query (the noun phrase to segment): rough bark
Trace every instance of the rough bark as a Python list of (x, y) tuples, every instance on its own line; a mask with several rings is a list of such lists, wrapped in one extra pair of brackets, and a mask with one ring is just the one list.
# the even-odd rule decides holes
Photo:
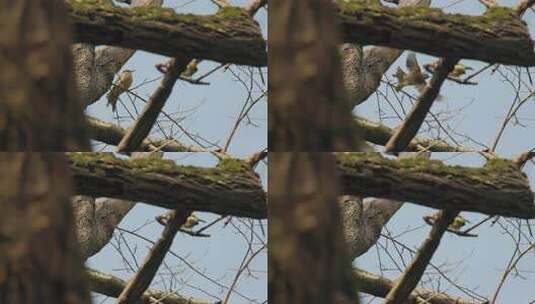
[(69, 8), (69, 17), (74, 29), (74, 38), (76, 42), (111, 45), (135, 49), (139, 49), (173, 57), (179, 54), (192, 58), (206, 59), (226, 63), (256, 66), (267, 66), (266, 44), (262, 36), (259, 26), (244, 10), (234, 7), (223, 8), (216, 14), (209, 16), (201, 16), (181, 14), (176, 14), (173, 10), (152, 6), (143, 8), (129, 9), (114, 7), (95, 0), (80, 2), (73, 0), (68, 0)]
[(68, 172), (63, 154), (55, 153), (10, 153), (2, 152), (0, 156), (0, 205), (2, 209), (0, 213), (0, 303), (20, 304), (55, 303), (91, 303), (83, 274), (73, 227), (69, 198), (70, 186)]
[(271, 151), (355, 151), (358, 147), (355, 129), (351, 122), (350, 108), (348, 105), (341, 81), (340, 66), (336, 46), (338, 42), (338, 34), (334, 26), (334, 15), (329, 1), (297, 1), (276, 1), (272, 3), (269, 26), (270, 61), (269, 88), (270, 95), (268, 140)]
[(292, 303), (297, 304), (334, 303), (341, 304), (358, 303), (350, 275), (350, 262), (345, 253), (345, 248), (336, 201), (337, 187), (333, 157), (329, 154), (293, 153), (276, 152), (270, 154), (270, 167), (269, 174), (270, 186), (268, 194), (270, 202), (269, 231), (270, 239), (269, 260), (269, 302), (280, 304)]
[(214, 168), (205, 168), (176, 165), (174, 161), (153, 159), (123, 160), (116, 158), (110, 153), (71, 153), (69, 157), (69, 164), (74, 181), (76, 194), (110, 197), (141, 202), (171, 209), (185, 208), (197, 211), (205, 211), (225, 215), (230, 215), (255, 218), (267, 218), (267, 206), (264, 191), (257, 176), (244, 163), (234, 159), (224, 159)]
[(521, 218), (535, 218), (534, 194), (530, 188), (527, 178), (512, 161), (501, 159), (490, 160), (484, 167), (476, 168), (444, 165), (441, 161), (421, 159), (406, 159), (398, 161), (387, 159), (376, 153), (348, 153), (337, 155), (338, 172), (341, 178), (342, 194), (349, 194), (387, 198), (402, 201), (406, 201), (439, 209), (446, 209), (470, 211), (493, 215), (498, 215)]
[(57, 151), (88, 150), (89, 144), (82, 114), (82, 108), (76, 90), (72, 69), (70, 49), (71, 38), (67, 23), (64, 6), (60, 0), (46, 1), (29, 1), (1, 0), (0, 5), (0, 17), (2, 21), (0, 32), (2, 39), (0, 46), (0, 134), (0, 149), (16, 151), (26, 150), (41, 151)]
[(454, 57), (479, 60), (488, 62), (522, 66), (535, 66), (535, 54), (527, 26), (512, 9), (501, 7), (490, 8), (483, 16), (472, 16), (456, 14), (445, 14), (440, 9), (404, 7), (397, 9), (362, 4), (358, 1), (348, 1), (337, 0), (337, 17), (343, 33), (342, 38), (344, 42), (378, 45), (404, 49), (408, 49), (440, 57)]

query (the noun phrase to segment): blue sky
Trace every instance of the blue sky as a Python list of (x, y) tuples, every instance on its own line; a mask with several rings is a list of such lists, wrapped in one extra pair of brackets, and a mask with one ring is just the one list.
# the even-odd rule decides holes
[[(488, 221), (476, 230), (478, 238), (462, 238), (449, 233), (445, 235), (432, 261), (433, 265), (440, 266), (455, 283), (474, 290), (485, 297), (491, 297), (505, 268), (515, 249), (514, 244), (506, 229), (518, 233), (514, 228), (517, 220), (510, 221), (503, 219), (492, 226)], [(513, 100), (515, 91), (497, 70), (493, 75), (488, 70), (473, 80), (479, 82), (479, 86), (463, 86), (447, 81), (442, 90), (443, 100), (433, 104), (432, 112), (448, 119), (443, 125), (456, 131), (450, 133), (456, 140), (470, 147), (480, 149), (480, 146), (455, 133), (466, 135), (488, 146), (492, 143), (505, 116)], [(424, 223), (422, 216), (433, 213), (433, 209), (412, 204), (406, 204), (390, 221), (384, 234), (399, 235), (398, 240), (415, 250), (427, 235), (431, 227)], [(528, 149), (535, 148), (535, 103), (532, 98), (522, 108), (518, 116), (520, 125), (508, 125), (496, 151), (502, 157), (510, 158)], [(535, 254), (529, 253), (521, 261), (517, 268), (524, 272), (511, 274), (500, 293), (496, 303), (528, 303), (535, 300), (533, 285), (535, 281)], [(364, 255), (354, 261), (355, 265), (375, 273), (379, 273), (393, 279), (399, 275), (396, 265), (404, 265), (391, 242), (382, 237), (379, 243), (386, 246), (394, 258), (390, 260), (383, 250), (376, 246)], [(372, 95), (368, 101), (355, 109), (355, 113), (379, 122), (378, 108), (384, 111), (383, 122), (392, 127), (397, 126), (400, 122), (384, 98)], [(446, 12), (478, 15), (482, 13), (484, 8), (475, 0), (454, 1), (446, 0), (439, 1), (435, 0), (432, 6), (445, 8)], [(484, 158), (476, 154), (434, 153), (432, 158), (445, 160), (446, 163), (470, 166), (480, 166), (484, 164)], [(448, 294), (469, 297), (450, 284), (432, 268), (427, 268), (429, 276), (424, 276), (425, 287), (431, 289), (439, 287)], [(522, 88), (520, 95), (524, 98), (533, 87), (529, 82), (525, 69), (521, 69), (522, 77), (526, 84)], [(529, 164), (523, 169), (529, 178), (531, 187), (535, 188), (535, 165)], [(391, 76), (399, 65), (405, 69), (406, 52), (386, 74), (391, 81), (396, 80)], [(535, 36), (534, 12), (529, 12), (525, 15), (532, 37)], [(462, 215), (474, 223), (485, 218), (482, 214), (463, 212)], [(386, 93), (399, 112), (400, 107), (393, 95), (394, 91), (382, 85), (381, 90)], [(420, 65), (437, 59), (426, 55), (417, 54)], [(487, 64), (482, 62), (463, 60), (464, 63), (477, 69)], [(503, 67), (499, 70), (507, 76), (518, 71), (515, 67)], [(410, 110), (408, 99), (399, 94), (406, 110)], [(498, 0), (500, 5), (509, 6), (517, 2)], [(522, 232), (529, 235), (526, 222), (522, 221)], [(410, 261), (407, 252), (398, 247), (402, 252), (406, 262)], [(416, 91), (409, 87), (406, 92), (416, 96)], [(534, 237), (528, 237), (531, 243), (535, 242)], [(382, 303), (377, 298), (373, 303)], [(436, 132), (427, 134), (436, 136)]]
[[(241, 232), (248, 236), (250, 223), (254, 225), (254, 230), (263, 241), (267, 242), (267, 221), (252, 221), (235, 218), (226, 227), (220, 222), (208, 230), (209, 238), (194, 238), (180, 233), (176, 238), (171, 250), (217, 283), (212, 282), (193, 271), (181, 259), (168, 254), (160, 274), (155, 279), (152, 286), (167, 290), (171, 288), (181, 294), (211, 301), (224, 298), (228, 290), (219, 284), (229, 287), (249, 245)], [(253, 86), (251, 98), (256, 99), (267, 86), (259, 74), (263, 72), (263, 78), (267, 83), (267, 69), (232, 66), (227, 71), (219, 70), (204, 80), (211, 84), (207, 86), (193, 85), (182, 81), (178, 81), (164, 109), (191, 133), (199, 135), (208, 141), (222, 145), (226, 139), (248, 95), (246, 87), (250, 85), (250, 73), (256, 74), (253, 78), (257, 84)], [(131, 247), (139, 265), (150, 248), (150, 244), (139, 238), (126, 233), (116, 234), (111, 243), (88, 261), (88, 266), (127, 279), (134, 274), (127, 270), (129, 264), (135, 268), (136, 263), (125, 246), (123, 236)], [(267, 147), (267, 103), (264, 97), (250, 112), (250, 123), (243, 123), (236, 133), (228, 153), (241, 159)], [(267, 300), (267, 251), (264, 250), (254, 258), (250, 266), (251, 272), (243, 272), (236, 288), (239, 294), (233, 293), (229, 303), (250, 303), (253, 299), (261, 303)], [(134, 90), (139, 96), (148, 97), (157, 86), (162, 75), (154, 68), (154, 64), (166, 62), (166, 57), (139, 51), (126, 63), (124, 69), (134, 69), (134, 86), (143, 84)], [(133, 231), (153, 241), (158, 239), (163, 227), (154, 221), (154, 216), (162, 214), (167, 210), (140, 203), (124, 218), (119, 227)], [(88, 108), (87, 114), (108, 121), (118, 123), (124, 127), (129, 127), (133, 121), (128, 115), (128, 111), (135, 112), (133, 103), (139, 112), (144, 105), (141, 101), (123, 95), (121, 99), (128, 109), (118, 103), (119, 121), (107, 106), (105, 97)], [(175, 8), (178, 13), (212, 14), (218, 8), (208, 0), (164, 0), (164, 6)], [(218, 162), (210, 153), (166, 153), (164, 158), (174, 160), (179, 164), (184, 164), (211, 167)], [(267, 12), (262, 8), (255, 18), (260, 24), (267, 38)], [(206, 61), (201, 63), (197, 75), (202, 75), (220, 64)], [(267, 169), (263, 163), (256, 168), (267, 190)], [(188, 144), (193, 144), (175, 125), (172, 129), (176, 138)], [(199, 218), (209, 221), (219, 218), (214, 214), (198, 213)], [(93, 303), (115, 303), (114, 299), (96, 297)], [(115, 248), (120, 242), (127, 264)], [(93, 149), (111, 151), (115, 148), (98, 145)], [(161, 137), (162, 133), (156, 127), (150, 136)], [(163, 121), (162, 129), (169, 133), (170, 125)], [(230, 1), (235, 5), (244, 5), (247, 1)], [(169, 278), (170, 269), (175, 272), (174, 281)], [(256, 239), (253, 249), (260, 248), (260, 242)], [(261, 224), (266, 235), (262, 234)], [(237, 74), (243, 81), (238, 81)]]

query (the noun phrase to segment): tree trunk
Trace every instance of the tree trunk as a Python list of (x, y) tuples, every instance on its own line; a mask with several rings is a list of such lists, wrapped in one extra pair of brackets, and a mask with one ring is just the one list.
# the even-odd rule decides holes
[(357, 134), (351, 122), (351, 111), (343, 88), (337, 51), (338, 35), (335, 28), (335, 17), (330, 2), (326, 0), (301, 1), (296, 0), (276, 1), (271, 3), (269, 27), (270, 61), (269, 86), (270, 97), (269, 114), (269, 131), (268, 136), (270, 151), (354, 151), (357, 147)]
[(0, 30), (2, 41), (0, 45), (0, 136), (0, 150), (20, 151), (28, 149), (34, 151), (74, 151), (89, 150), (89, 143), (86, 133), (81, 104), (76, 90), (71, 59), (69, 26), (66, 20), (66, 11), (62, 0), (0, 0), (0, 19), (2, 23)]
[(338, 212), (334, 157), (329, 154), (291, 153), (271, 153), (269, 176), (270, 220), (269, 233), (270, 237), (269, 262), (269, 301), (277, 304), (356, 303), (356, 293), (350, 273), (351, 265), (346, 255), (345, 246)]
[(18, 304), (75, 303), (91, 303), (86, 286), (74, 232), (68, 191), (69, 187), (68, 172), (63, 155), (58, 153), (33, 153), (0, 153), (0, 205), (2, 209), (0, 213), (0, 303)]

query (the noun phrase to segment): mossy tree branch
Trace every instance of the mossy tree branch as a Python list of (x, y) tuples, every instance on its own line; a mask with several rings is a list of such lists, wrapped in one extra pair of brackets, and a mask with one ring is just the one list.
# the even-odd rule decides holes
[(439, 161), (420, 158), (399, 160), (399, 161), (387, 159), (376, 153), (349, 153), (337, 155), (337, 164), (344, 194), (378, 197), (410, 202), (439, 209), (446, 209), (470, 211), (487, 214), (530, 219), (535, 217), (534, 195), (525, 176), (512, 161), (501, 159), (490, 160), (483, 168), (473, 168), (457, 166), (448, 166)]
[(456, 14), (446, 14), (438, 9), (422, 7), (404, 7), (396, 9), (378, 6), (365, 5), (357, 1), (348, 1), (337, 0), (337, 13), (340, 26), (343, 33), (343, 41), (385, 46), (402, 49), (408, 49), (440, 57), (455, 57), (479, 60), (488, 62), (522, 66), (535, 66), (535, 54), (527, 26), (512, 9), (501, 7), (490, 8), (483, 16), (472, 16)]
[(142, 159), (128, 160), (118, 159), (110, 153), (68, 153), (69, 164), (74, 181), (76, 194), (110, 197), (134, 201), (139, 201), (149, 204), (171, 209), (184, 208), (196, 211), (205, 211), (219, 214), (255, 218), (267, 218), (267, 206), (264, 191), (257, 176), (243, 163), (234, 159), (224, 159), (214, 168), (206, 168), (176, 165), (174, 161), (157, 159)]
[(234, 7), (223, 8), (216, 14), (208, 16), (200, 16), (188, 14), (176, 14), (173, 10), (154, 6), (127, 9), (106, 5), (100, 0), (86, 0), (81, 2), (73, 0), (68, 0), (69, 15), (74, 31), (75, 42), (111, 45), (134, 49), (138, 49), (173, 57), (179, 54), (192, 58), (206, 59), (224, 63), (231, 63), (255, 66), (267, 66), (266, 44), (258, 25), (243, 9)]

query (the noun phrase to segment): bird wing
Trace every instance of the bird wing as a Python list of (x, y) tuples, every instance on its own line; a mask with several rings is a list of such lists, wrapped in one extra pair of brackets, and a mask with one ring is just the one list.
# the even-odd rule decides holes
[(403, 80), (405, 76), (405, 72), (399, 67), (398, 67), (396, 72), (393, 76), (398, 79), (398, 82), (404, 81)]
[(414, 73), (414, 75), (421, 75), (421, 71), (418, 63), (416, 57), (415, 53), (409, 53), (407, 57), (406, 64), (407, 67), (410, 73)]

